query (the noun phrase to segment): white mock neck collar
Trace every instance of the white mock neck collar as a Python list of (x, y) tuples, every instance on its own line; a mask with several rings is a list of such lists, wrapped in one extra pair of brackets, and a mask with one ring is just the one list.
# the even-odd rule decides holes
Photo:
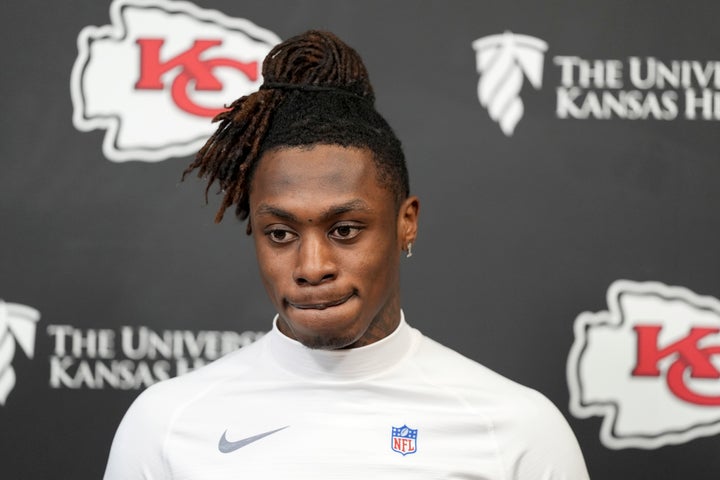
[(377, 375), (391, 368), (401, 361), (415, 346), (420, 335), (418, 331), (407, 325), (402, 312), (398, 327), (388, 336), (367, 346), (338, 350), (328, 350), (310, 349), (299, 342), (284, 335), (277, 327), (277, 315), (273, 322), (273, 328), (266, 336), (268, 353), (282, 368), (296, 375), (308, 378), (310, 380), (331, 382), (353, 381)]

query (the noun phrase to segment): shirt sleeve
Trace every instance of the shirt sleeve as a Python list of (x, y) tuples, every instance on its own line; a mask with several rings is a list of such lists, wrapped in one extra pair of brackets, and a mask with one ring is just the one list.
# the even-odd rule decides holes
[(506, 463), (510, 480), (589, 480), (589, 476), (580, 447), (566, 420), (559, 411), (546, 397), (535, 391), (530, 391), (517, 407), (512, 422), (514, 426), (504, 432), (502, 441), (505, 445)]
[(103, 480), (166, 480), (171, 478), (163, 450), (163, 445), (169, 422), (169, 414), (167, 406), (163, 407), (162, 403), (151, 387), (140, 395), (131, 406), (125, 415), (114, 437)]

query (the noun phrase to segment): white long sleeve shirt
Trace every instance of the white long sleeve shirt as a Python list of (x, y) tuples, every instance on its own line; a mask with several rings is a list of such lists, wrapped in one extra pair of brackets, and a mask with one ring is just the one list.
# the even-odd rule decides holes
[(584, 480), (589, 478), (577, 441), (559, 411), (543, 395), (513, 382), (435, 342), (409, 326), (403, 320), (395, 332), (380, 341), (362, 348), (334, 351), (312, 350), (283, 335), (276, 327), (257, 342), (189, 374), (154, 385), (140, 395), (128, 411), (115, 435), (104, 480), (169, 479), (177, 480), (302, 479), (383, 479)]

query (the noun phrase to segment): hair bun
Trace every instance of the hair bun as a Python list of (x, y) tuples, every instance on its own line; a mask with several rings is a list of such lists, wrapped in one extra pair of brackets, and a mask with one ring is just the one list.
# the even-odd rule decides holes
[(263, 64), (262, 73), (265, 84), (295, 86), (300, 89), (304, 86), (323, 87), (344, 90), (374, 102), (374, 94), (365, 65), (358, 53), (330, 32), (312, 30), (291, 38), (275, 46), (267, 56)]
[(220, 223), (227, 208), (236, 204), (236, 214), (241, 220), (249, 217), (249, 184), (253, 171), (265, 148), (277, 146), (296, 146), (326, 143), (367, 148), (390, 159), (391, 166), (385, 168), (392, 170), (390, 177), (399, 179), (400, 188), (396, 189), (407, 196), (407, 172), (400, 143), (391, 128), (374, 108), (374, 94), (365, 65), (357, 52), (331, 33), (313, 30), (291, 38), (273, 48), (264, 60), (262, 72), (264, 83), (257, 92), (239, 98), (213, 119), (220, 124), (183, 173), (183, 177), (197, 169), (197, 175), (207, 180), (205, 195), (206, 200), (211, 187), (216, 181), (224, 195), (214, 220)]

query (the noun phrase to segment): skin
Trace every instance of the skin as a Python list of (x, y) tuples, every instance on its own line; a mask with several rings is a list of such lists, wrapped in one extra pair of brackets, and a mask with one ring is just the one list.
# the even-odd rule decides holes
[(316, 145), (309, 147), (280, 148), (266, 152), (260, 160), (250, 186), (250, 221), (262, 280), (268, 294), (279, 315), (278, 326), (281, 332), (311, 348), (329, 349), (352, 348), (369, 345), (391, 334), (400, 322), (400, 291), (399, 264), (402, 251), (416, 238), (419, 202), (413, 195), (398, 204), (394, 194), (380, 183), (370, 150), (330, 145)]

